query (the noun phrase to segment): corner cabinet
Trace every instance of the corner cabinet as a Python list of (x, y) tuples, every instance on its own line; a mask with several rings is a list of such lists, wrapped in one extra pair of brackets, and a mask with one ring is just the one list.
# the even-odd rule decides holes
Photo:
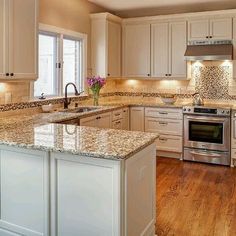
[(186, 49), (187, 43), (187, 25), (186, 20), (182, 22), (166, 22), (153, 24), (151, 28), (152, 32), (152, 37), (151, 41), (152, 49), (152, 77), (163, 77), (168, 78), (172, 77), (177, 78), (187, 78), (187, 64), (184, 58), (184, 54)]
[(206, 40), (210, 39), (219, 40), (232, 40), (232, 19), (231, 17), (227, 17), (225, 18), (201, 19), (191, 20), (188, 23), (188, 39), (189, 41), (200, 40)]
[(37, 42), (38, 34), (37, 32), (38, 28), (37, 14), (38, 6), (38, 0), (0, 0), (0, 68), (0, 79), (7, 79), (11, 80), (18, 79), (29, 79), (33, 80), (37, 79), (37, 67), (38, 61), (37, 56), (38, 40)]
[(92, 40), (91, 44), (92, 66), (92, 75), (99, 75), (103, 77), (114, 77), (116, 78), (121, 76), (121, 19), (118, 17), (108, 13), (98, 13), (96, 14), (91, 14), (92, 24)]
[(123, 28), (123, 77), (151, 77), (150, 70), (150, 54), (151, 50), (150, 46), (150, 42), (151, 29), (150, 24), (136, 24), (132, 25), (124, 25)]

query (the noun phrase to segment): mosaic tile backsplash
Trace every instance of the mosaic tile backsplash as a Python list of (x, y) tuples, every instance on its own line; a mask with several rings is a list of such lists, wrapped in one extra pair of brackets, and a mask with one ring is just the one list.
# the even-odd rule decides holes
[(232, 71), (230, 66), (193, 66), (192, 69), (193, 77), (195, 80), (195, 90), (201, 94), (203, 98), (208, 99), (224, 99), (228, 100), (233, 98), (229, 94), (229, 84), (231, 77), (232, 77), (231, 72)]

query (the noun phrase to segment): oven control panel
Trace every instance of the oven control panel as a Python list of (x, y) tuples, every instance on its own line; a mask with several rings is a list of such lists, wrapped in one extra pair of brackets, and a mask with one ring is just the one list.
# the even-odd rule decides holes
[(211, 107), (193, 106), (184, 106), (183, 109), (183, 113), (186, 114), (194, 114), (205, 115), (222, 116), (230, 116), (231, 112), (231, 109), (229, 108), (215, 108)]

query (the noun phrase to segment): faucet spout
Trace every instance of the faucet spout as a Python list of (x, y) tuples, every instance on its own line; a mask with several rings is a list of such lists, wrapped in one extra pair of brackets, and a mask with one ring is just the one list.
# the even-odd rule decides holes
[(77, 96), (78, 96), (83, 92), (79, 93), (78, 91), (75, 84), (71, 82), (69, 83), (67, 83), (65, 87), (65, 94), (64, 105), (64, 109), (68, 109), (69, 104), (71, 103), (71, 99), (68, 98), (68, 93), (67, 89), (68, 91), (68, 86), (71, 85), (74, 87), (76, 97)]

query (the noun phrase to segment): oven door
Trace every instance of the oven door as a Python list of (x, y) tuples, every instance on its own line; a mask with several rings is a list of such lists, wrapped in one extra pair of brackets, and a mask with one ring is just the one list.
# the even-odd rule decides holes
[(196, 116), (184, 115), (184, 146), (191, 148), (197, 148), (210, 150), (225, 151), (229, 151), (230, 147), (230, 123), (229, 118), (225, 117), (220, 117), (200, 116)]

